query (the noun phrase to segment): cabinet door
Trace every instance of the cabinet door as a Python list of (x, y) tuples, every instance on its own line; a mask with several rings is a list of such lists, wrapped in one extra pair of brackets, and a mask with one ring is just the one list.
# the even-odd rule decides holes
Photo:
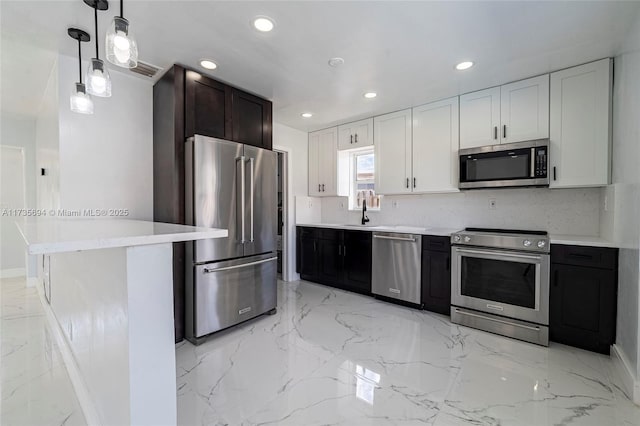
[(371, 233), (367, 232), (349, 231), (344, 231), (344, 240), (342, 248), (343, 263), (342, 276), (342, 280), (343, 286), (347, 289), (371, 294), (372, 240)]
[(499, 143), (500, 107), (500, 87), (495, 87), (467, 94), (460, 96), (460, 149), (464, 149), (497, 144)]
[(272, 103), (269, 101), (236, 89), (232, 89), (233, 133), (233, 140), (242, 143), (266, 149), (272, 149)]
[(232, 135), (232, 114), (231, 107), (232, 103), (231, 88), (225, 85), (193, 71), (186, 70), (185, 75), (185, 137), (190, 137), (196, 134), (219, 138), (231, 139)]
[(317, 239), (308, 236), (302, 235), (299, 240), (299, 245), (298, 249), (299, 255), (299, 272), (302, 278), (313, 281), (317, 280)]
[(321, 196), (321, 188), (319, 172), (319, 162), (320, 132), (315, 132), (313, 133), (309, 133), (308, 150), (308, 190), (309, 196)]
[(318, 181), (321, 191), (319, 195), (324, 196), (337, 196), (337, 142), (337, 127), (322, 131), (319, 135), (318, 162)]
[(564, 70), (551, 74), (550, 105), (550, 154), (551, 176), (550, 187), (554, 188), (571, 187), (602, 186), (610, 184), (611, 120), (611, 103), (612, 63), (609, 58), (599, 61)]
[(449, 252), (423, 251), (422, 256), (422, 302), (426, 310), (440, 313), (446, 315), (450, 315), (451, 295), (451, 282), (450, 259), (451, 254)]
[(458, 191), (458, 151), (459, 141), (458, 96), (449, 99), (413, 108), (413, 142), (412, 147), (413, 192), (443, 192)]
[(351, 129), (354, 136), (354, 144), (353, 144), (355, 148), (360, 148), (374, 145), (373, 134), (373, 118), (370, 119), (362, 120), (351, 124)]
[(412, 132), (411, 123), (411, 108), (374, 118), (375, 174), (375, 186), (377, 194), (395, 194), (410, 193), (412, 184), (411, 155)]
[(512, 143), (537, 139), (545, 139), (549, 137), (549, 74), (501, 86), (501, 139), (501, 143)]
[(341, 258), (340, 253), (341, 249), (339, 240), (336, 238), (334, 239), (318, 239), (318, 252), (317, 256), (318, 264), (318, 279), (320, 283), (336, 286), (340, 285)]
[(353, 143), (353, 135), (352, 130), (349, 124), (338, 126), (338, 150), (346, 150), (354, 148)]
[(614, 343), (615, 335), (616, 297), (616, 274), (614, 270), (601, 269), (561, 264), (552, 264), (551, 275), (552, 279), (550, 293), (550, 340), (586, 349), (608, 354), (610, 345)]

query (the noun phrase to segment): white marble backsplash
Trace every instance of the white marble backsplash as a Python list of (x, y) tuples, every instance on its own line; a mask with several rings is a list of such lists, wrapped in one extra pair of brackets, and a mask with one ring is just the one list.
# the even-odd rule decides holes
[[(458, 193), (391, 196), (383, 196), (380, 212), (370, 210), (366, 213), (371, 220), (370, 225), (401, 225), (425, 227), (461, 228), (470, 227), (489, 227), (542, 230), (557, 234), (596, 236), (600, 235), (600, 219), (603, 190), (599, 188), (559, 189), (554, 190), (543, 188), (522, 188), (518, 189), (483, 190), (467, 191)], [(360, 222), (361, 211), (347, 211), (348, 202), (346, 197), (329, 197), (322, 199), (321, 221), (325, 223), (340, 223), (355, 224)], [(490, 199), (495, 199), (496, 205), (495, 209), (490, 208)]]

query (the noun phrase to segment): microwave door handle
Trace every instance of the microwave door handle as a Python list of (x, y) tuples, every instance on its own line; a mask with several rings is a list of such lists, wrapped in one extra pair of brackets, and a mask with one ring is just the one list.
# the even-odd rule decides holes
[(535, 148), (531, 148), (531, 152), (530, 157), (531, 155), (530, 168), (530, 176), (531, 178), (535, 178), (535, 158), (536, 160), (535, 152)]

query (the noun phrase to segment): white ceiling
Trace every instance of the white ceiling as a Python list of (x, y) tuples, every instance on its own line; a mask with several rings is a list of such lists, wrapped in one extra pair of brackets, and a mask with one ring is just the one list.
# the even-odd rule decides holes
[[(408, 107), (616, 54), (625, 35), (639, 14), (640, 2), (552, 2), (436, 2), (364, 1), (342, 2), (312, 1), (282, 2), (157, 1), (125, 0), (125, 13), (137, 37), (141, 59), (164, 68), (176, 62), (195, 67), (202, 57), (213, 59), (220, 66), (211, 76), (274, 100), (274, 120), (306, 131)], [(4, 1), (0, 2), (2, 37), (3, 105), (11, 104), (31, 89), (36, 97), (39, 85), (11, 93), (5, 91), (7, 73), (18, 82), (27, 78), (19, 69), (24, 66), (36, 67), (45, 59), (22, 57), (22, 62), (10, 60), (19, 52), (4, 49), (6, 40), (12, 39), (47, 50), (75, 56), (77, 45), (66, 34), (67, 26), (78, 26), (92, 32), (92, 10), (81, 1)], [(258, 15), (268, 15), (277, 22), (273, 33), (261, 34), (251, 28), (251, 19)], [(118, 8), (118, 1), (110, 1), (111, 10), (100, 13), (101, 51), (106, 27)], [(454, 64), (465, 59), (476, 61), (476, 66), (465, 72), (454, 71)], [(338, 68), (328, 67), (327, 60), (334, 56), (344, 57), (346, 63)], [(370, 90), (378, 92), (377, 99), (365, 100), (361, 94)], [(83, 47), (84, 57), (94, 56), (92, 43)], [(302, 111), (315, 113), (312, 119), (300, 118)]]

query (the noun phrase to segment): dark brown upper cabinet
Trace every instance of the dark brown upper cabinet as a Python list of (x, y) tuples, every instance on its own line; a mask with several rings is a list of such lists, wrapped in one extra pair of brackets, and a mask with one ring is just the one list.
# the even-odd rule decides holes
[(232, 102), (233, 108), (232, 115), (233, 131), (232, 140), (266, 149), (272, 149), (272, 103), (266, 100), (233, 88), (232, 93)]
[[(185, 79), (185, 137), (190, 137), (196, 134), (219, 138), (232, 139), (232, 89), (228, 86), (191, 70), (186, 70)], [(263, 124), (260, 117), (260, 123), (255, 124)]]

